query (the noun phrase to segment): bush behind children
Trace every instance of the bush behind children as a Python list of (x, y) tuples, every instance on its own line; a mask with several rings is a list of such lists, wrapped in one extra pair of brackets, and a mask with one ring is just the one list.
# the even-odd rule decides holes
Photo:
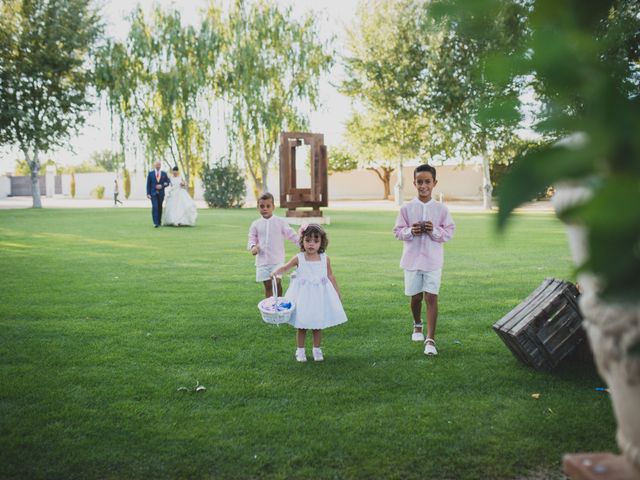
[[(307, 329), (313, 331), (313, 359), (321, 362), (324, 358), (321, 348), (321, 334), (323, 329), (338, 325), (347, 321), (337, 283), (332, 271), (329, 258), (325, 252), (328, 245), (328, 237), (322, 226), (314, 224), (303, 225), (297, 235), (284, 219), (273, 215), (274, 197), (267, 192), (259, 198), (257, 207), (261, 217), (250, 225), (247, 247), (256, 258), (256, 282), (263, 282), (265, 297), (272, 296), (271, 278), (277, 279), (278, 291), (282, 291), (280, 276), (295, 267), (296, 271), (285, 296), (297, 304), (289, 323), (297, 329), (295, 359), (300, 362), (306, 362), (305, 343)], [(417, 196), (400, 208), (393, 230), (395, 237), (404, 243), (400, 266), (404, 271), (404, 294), (408, 296), (413, 326), (412, 341), (424, 343), (424, 354), (437, 355), (435, 336), (438, 313), (438, 297), (444, 260), (443, 244), (452, 239), (455, 229), (455, 225), (446, 206), (432, 198), (433, 190), (437, 184), (436, 169), (429, 165), (420, 165), (414, 171), (414, 180)], [(299, 246), (301, 251), (284, 264), (284, 243), (286, 239)], [(427, 336), (423, 332), (424, 326), (421, 313), (423, 300), (426, 306)]]

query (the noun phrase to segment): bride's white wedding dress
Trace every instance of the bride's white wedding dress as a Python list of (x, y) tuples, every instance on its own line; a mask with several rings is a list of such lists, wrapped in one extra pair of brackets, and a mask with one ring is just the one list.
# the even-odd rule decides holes
[(184, 181), (181, 176), (175, 177), (170, 177), (171, 185), (167, 190), (167, 198), (163, 214), (162, 225), (181, 225), (194, 226), (197, 218), (197, 209), (195, 204), (184, 187), (180, 186)]

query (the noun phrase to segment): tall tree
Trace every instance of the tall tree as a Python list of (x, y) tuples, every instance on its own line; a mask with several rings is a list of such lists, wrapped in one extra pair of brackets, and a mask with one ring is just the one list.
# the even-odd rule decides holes
[(236, 0), (230, 10), (227, 24), (228, 40), (225, 56), (227, 63), (227, 99), (230, 113), (227, 124), (229, 136), (238, 147), (236, 153), (243, 157), (257, 194), (268, 190), (267, 178), (277, 150), (280, 131), (286, 130), (300, 130), (306, 128), (307, 122), (302, 106), (316, 107), (318, 103), (318, 85), (320, 76), (327, 71), (332, 62), (327, 45), (321, 41), (316, 21), (310, 14), (302, 18), (293, 16), (291, 8), (282, 9), (271, 2), (259, 0), (253, 1)]
[[(391, 199), (391, 176), (403, 162), (403, 158), (415, 158), (419, 153), (419, 149), (422, 142), (420, 136), (419, 119), (414, 125), (407, 120), (399, 120), (388, 115), (377, 114), (369, 112), (363, 114), (354, 112), (346, 124), (347, 139), (356, 153), (360, 166), (374, 173), (382, 183), (384, 191), (383, 199)], [(402, 198), (397, 189), (396, 198)]]
[[(424, 71), (424, 88), (420, 99), (422, 110), (442, 126), (437, 131), (448, 133), (449, 139), (447, 143), (454, 145), (458, 155), (465, 157), (478, 156), (482, 157), (483, 175), (483, 202), (485, 208), (490, 209), (492, 200), (492, 184), (490, 176), (490, 162), (494, 150), (502, 150), (510, 143), (520, 141), (514, 132), (522, 120), (519, 98), (527, 84), (527, 76), (515, 76), (511, 82), (500, 85), (488, 81), (487, 77), (491, 72), (493, 55), (522, 57), (525, 52), (524, 42), (528, 34), (526, 23), (530, 2), (526, 0), (500, 0), (492, 2), (469, 2), (470, 9), (456, 16), (447, 15), (450, 0), (444, 0), (425, 7), (421, 28), (422, 42), (428, 47), (427, 67)], [(503, 114), (500, 121), (490, 121), (486, 105), (500, 105)], [(458, 17), (463, 14), (468, 19), (462, 23)], [(461, 28), (461, 23), (466, 26), (473, 22), (473, 28)]]
[[(578, 204), (559, 213), (565, 220), (584, 227), (587, 235), (585, 250), (589, 257), (579, 269), (599, 275), (602, 296), (637, 303), (640, 290), (640, 257), (638, 247), (640, 232), (640, 138), (640, 5), (637, 0), (534, 0), (528, 19), (528, 34), (523, 55), (490, 55), (485, 62), (492, 65), (489, 80), (497, 90), (524, 76), (530, 76), (543, 108), (535, 112), (534, 127), (541, 136), (555, 140), (521, 153), (510, 172), (501, 184), (499, 222), (502, 226), (512, 210), (550, 185), (567, 182), (581, 184), (588, 193)], [(450, 14), (460, 30), (475, 36), (479, 26), (474, 16), (469, 14), (478, 0), (449, 0), (453, 7)], [(500, 122), (509, 115), (498, 101), (489, 105), (489, 121)], [(483, 4), (491, 10), (500, 9), (504, 0), (483, 0)]]
[(123, 154), (114, 152), (112, 150), (106, 149), (104, 150), (95, 152), (91, 154), (90, 158), (90, 162), (97, 166), (102, 168), (108, 172), (116, 172), (123, 167)]
[[(390, 196), (389, 185), (390, 172), (394, 169), (391, 165), (395, 158), (395, 167), (398, 174), (394, 193), (397, 203), (402, 203), (404, 183), (402, 172), (404, 159), (415, 157), (425, 145), (425, 117), (418, 112), (417, 100), (420, 90), (425, 53), (418, 34), (421, 2), (414, 0), (371, 0), (360, 3), (357, 15), (357, 20), (348, 33), (349, 54), (345, 59), (347, 78), (341, 85), (341, 90), (362, 106), (364, 112), (356, 112), (349, 124), (350, 136), (361, 145), (360, 152), (371, 162), (378, 162), (379, 170), (375, 170), (385, 185), (385, 197)], [(366, 148), (370, 149), (371, 155), (365, 154)]]
[(195, 178), (200, 173), (209, 142), (209, 129), (208, 106), (216, 92), (210, 89), (212, 77), (217, 79), (222, 43), (222, 30), (219, 11), (212, 7), (198, 28), (183, 24), (178, 11), (165, 11), (156, 6), (149, 20), (140, 7), (132, 14), (129, 34), (125, 42), (110, 42), (98, 55), (97, 80), (98, 88), (105, 93), (112, 114), (119, 122), (121, 143), (124, 151), (127, 138), (127, 130), (138, 132), (143, 141), (149, 164), (156, 159), (164, 160), (167, 164), (179, 166), (191, 189)]
[(41, 208), (40, 192), (38, 178), (41, 167), (40, 156), (54, 147), (62, 145), (85, 121), (85, 113), (92, 104), (88, 94), (92, 80), (92, 70), (90, 66), (89, 57), (96, 45), (102, 30), (100, 18), (91, 5), (90, 0), (1, 0), (0, 10), (0, 144), (16, 146), (22, 151), (29, 166), (32, 182), (33, 208)]

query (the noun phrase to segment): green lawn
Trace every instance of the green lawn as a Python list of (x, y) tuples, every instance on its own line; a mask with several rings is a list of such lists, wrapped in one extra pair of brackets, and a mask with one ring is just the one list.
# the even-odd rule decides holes
[[(455, 214), (457, 234), (446, 248), (438, 330), (439, 357), (425, 358), (421, 346), (410, 342), (411, 322), (398, 265), (402, 245), (392, 237), (394, 212), (331, 212), (329, 253), (350, 322), (327, 331), (324, 338), (325, 363), (295, 363), (293, 328), (264, 325), (256, 308), (263, 288), (254, 282), (253, 257), (245, 250), (248, 227), (257, 214), (253, 210), (201, 211), (197, 228), (152, 228), (149, 210), (104, 209), (96, 210), (0, 210), (0, 478), (398, 478), (468, 479), (545, 477), (558, 474), (564, 452), (615, 450), (615, 425), (608, 397), (593, 389), (603, 385), (592, 367), (574, 359), (552, 374), (534, 371), (518, 363), (490, 327), (547, 277), (573, 278), (563, 226), (549, 214), (517, 216), (506, 236), (495, 236), (493, 217), (487, 214)], [(199, 394), (177, 391), (180, 386), (194, 387), (197, 380), (207, 389)]]

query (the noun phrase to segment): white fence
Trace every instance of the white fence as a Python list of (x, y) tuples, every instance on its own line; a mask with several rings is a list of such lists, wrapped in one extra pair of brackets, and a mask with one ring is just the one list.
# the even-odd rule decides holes
[[(480, 166), (469, 165), (467, 166), (436, 166), (438, 183), (434, 192), (435, 196), (442, 194), (446, 200), (457, 199), (481, 199), (482, 173)], [(329, 183), (328, 187), (330, 200), (364, 200), (381, 199), (384, 191), (382, 183), (374, 172), (365, 170), (336, 173), (329, 176)], [(121, 200), (124, 200), (124, 180), (122, 176), (108, 173), (75, 173), (76, 191), (75, 198), (84, 199), (93, 197), (92, 192), (99, 186), (104, 187), (104, 199), (112, 199), (114, 191), (114, 179), (118, 181)], [(131, 176), (131, 190), (130, 199), (146, 199), (146, 175), (135, 171)], [(416, 195), (415, 189), (412, 184), (414, 167), (405, 167), (403, 171), (404, 177), (404, 197), (408, 199)], [(267, 184), (268, 188), (279, 200), (279, 172), (271, 172)], [(64, 174), (62, 178), (62, 196), (71, 197), (71, 174)], [(8, 177), (0, 177), (0, 198), (10, 195), (10, 183)], [(309, 172), (300, 169), (297, 173), (298, 186), (303, 188), (309, 185)], [(251, 205), (254, 201), (252, 185), (247, 178), (247, 187), (246, 202)], [(203, 198), (202, 182), (198, 179), (196, 183), (195, 198), (199, 200)], [(391, 193), (396, 180), (396, 174), (391, 176)]]

